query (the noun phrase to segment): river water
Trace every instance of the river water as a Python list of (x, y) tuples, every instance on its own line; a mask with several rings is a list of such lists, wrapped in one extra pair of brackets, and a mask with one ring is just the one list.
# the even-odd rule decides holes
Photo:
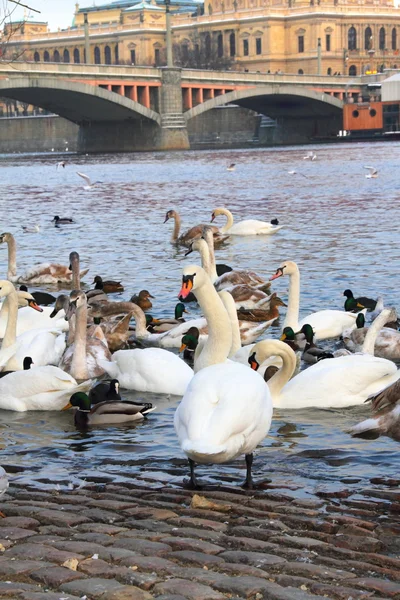
[[(313, 146), (318, 158), (312, 162), (302, 159), (310, 147), (215, 151), (78, 156), (68, 155), (66, 169), (56, 169), (58, 156), (0, 157), (2, 230), (17, 235), (19, 271), (43, 260), (67, 264), (70, 250), (79, 251), (82, 266), (91, 268), (85, 280), (89, 287), (95, 274), (123, 281), (126, 291), (114, 299), (126, 299), (145, 287), (155, 296), (153, 316), (171, 315), (176, 304), (183, 265), (199, 262), (197, 253), (185, 258), (184, 251), (171, 245), (172, 222), (163, 224), (165, 212), (173, 208), (181, 213), (184, 228), (202, 222), (208, 222), (213, 208), (223, 205), (231, 209), (236, 218), (278, 219), (285, 227), (276, 235), (233, 239), (217, 252), (217, 261), (236, 267), (251, 268), (268, 278), (283, 260), (296, 260), (302, 275), (301, 317), (316, 309), (343, 308), (343, 290), (350, 287), (357, 295), (384, 296), (385, 304), (400, 307), (400, 255), (398, 225), (400, 219), (399, 142), (326, 145)], [(83, 433), (75, 430), (72, 413), (14, 413), (0, 410), (0, 462), (13, 472), (12, 479), (46, 488), (65, 488), (90, 482), (133, 481), (159, 488), (162, 483), (181, 486), (187, 472), (187, 463), (178, 446), (173, 427), (173, 415), (180, 398), (124, 392), (125, 398), (143, 398), (156, 404), (158, 409), (139, 425), (99, 428)], [(306, 497), (321, 490), (367, 483), (372, 477), (397, 477), (400, 465), (399, 444), (385, 437), (373, 442), (351, 439), (345, 429), (369, 414), (368, 406), (342, 410), (275, 411), (271, 430), (254, 457), (254, 478)], [(238, 460), (231, 464), (197, 468), (199, 478), (215, 485), (224, 480), (234, 487), (244, 479), (244, 461)], [(74, 217), (76, 225), (56, 229), (50, 221), (54, 215)], [(287, 277), (274, 282), (273, 288), (287, 301)], [(99, 184), (87, 191), (76, 171), (83, 172)], [(21, 226), (38, 223), (42, 227), (39, 234), (22, 234)], [(366, 179), (365, 165), (374, 165), (379, 171), (378, 179)], [(6, 275), (6, 247), (0, 246), (0, 270)], [(279, 335), (279, 326), (269, 330), (268, 335)], [(236, 162), (236, 170), (228, 173), (226, 166)]]

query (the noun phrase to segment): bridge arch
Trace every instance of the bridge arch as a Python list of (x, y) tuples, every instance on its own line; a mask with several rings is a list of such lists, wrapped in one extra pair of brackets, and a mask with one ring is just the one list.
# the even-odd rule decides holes
[(290, 110), (293, 116), (326, 116), (330, 114), (337, 114), (343, 110), (343, 101), (323, 92), (319, 92), (303, 87), (287, 84), (272, 83), (266, 85), (239, 90), (235, 90), (206, 101), (188, 110), (184, 114), (186, 121), (198, 116), (203, 113), (214, 108), (228, 104), (234, 104), (260, 112), (274, 118), (287, 116)]
[(52, 112), (70, 121), (80, 124), (86, 124), (92, 122), (101, 123), (132, 121), (142, 117), (161, 125), (161, 118), (158, 113), (130, 99), (113, 92), (88, 84), (48, 77), (34, 75), (36, 76), (10, 77), (6, 79), (0, 79), (0, 96), (31, 104)]

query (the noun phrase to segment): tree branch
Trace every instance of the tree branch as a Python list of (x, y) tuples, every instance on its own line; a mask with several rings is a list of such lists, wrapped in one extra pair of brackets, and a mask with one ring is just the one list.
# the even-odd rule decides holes
[(25, 4), (24, 4), (19, 0), (9, 0), (9, 2), (11, 2), (17, 5), (28, 9), (32, 11), (40, 14), (40, 11), (29, 6)]

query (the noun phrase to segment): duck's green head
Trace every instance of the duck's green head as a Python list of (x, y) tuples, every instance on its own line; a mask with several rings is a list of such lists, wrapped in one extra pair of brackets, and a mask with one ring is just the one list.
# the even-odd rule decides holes
[(280, 338), (281, 341), (295, 341), (295, 335), (294, 330), (290, 327), (285, 327), (282, 332), (282, 334)]
[(94, 316), (93, 321), (95, 325), (100, 325), (100, 324), (102, 320), (102, 318), (100, 317), (95, 317)]
[(364, 314), (360, 312), (357, 316), (356, 321), (357, 328), (363, 328), (365, 325), (365, 318)]
[(347, 289), (343, 292), (343, 296), (347, 297), (348, 299), (350, 298), (354, 298), (352, 291), (349, 289)]
[(183, 352), (186, 348), (190, 350), (195, 350), (198, 344), (198, 338), (197, 338), (193, 335), (189, 334), (185, 334), (182, 338), (181, 342), (181, 346), (179, 352)]
[(312, 326), (308, 324), (304, 324), (301, 330), (301, 331), (304, 335), (306, 339), (307, 343), (311, 344), (313, 343), (314, 333)]
[(181, 302), (180, 302), (176, 304), (175, 309), (175, 319), (179, 319), (182, 318), (183, 313), (186, 313), (190, 312), (186, 310), (185, 305)]
[(71, 406), (76, 407), (81, 411), (90, 412), (90, 408), (91, 404), (90, 398), (85, 393), (81, 392), (76, 392), (71, 396), (69, 404), (63, 410), (67, 409)]
[(348, 298), (347, 298), (344, 304), (344, 307), (345, 311), (355, 311), (365, 308), (362, 304), (352, 297)]

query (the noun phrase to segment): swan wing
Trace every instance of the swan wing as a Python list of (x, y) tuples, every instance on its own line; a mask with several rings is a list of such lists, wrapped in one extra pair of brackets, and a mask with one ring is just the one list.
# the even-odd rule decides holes
[(79, 172), (77, 172), (77, 175), (84, 179), (87, 184), (87, 185), (91, 186), (91, 182), (90, 178), (86, 174)]
[[(350, 313), (345, 311), (335, 310), (323, 310), (311, 314), (307, 317), (301, 320), (299, 324), (299, 329), (301, 329), (303, 325), (308, 324), (312, 326), (313, 328), (316, 340), (327, 339), (340, 336), (345, 329), (357, 327), (356, 326), (357, 313)], [(366, 308), (359, 312), (366, 313)]]
[(233, 225), (229, 230), (229, 234), (238, 235), (252, 235), (269, 234), (278, 230), (283, 226), (275, 226), (270, 223), (258, 220), (245, 220), (240, 222)]

